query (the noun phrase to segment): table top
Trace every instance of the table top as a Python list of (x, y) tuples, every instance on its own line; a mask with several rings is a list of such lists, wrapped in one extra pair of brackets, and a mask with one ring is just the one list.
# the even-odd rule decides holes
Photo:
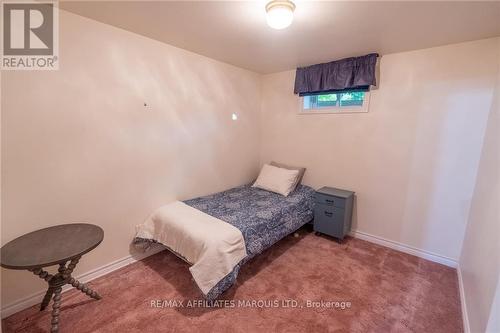
[(1, 266), (6, 268), (15, 269), (27, 269), (27, 270), (59, 264), (80, 256), (90, 251), (96, 247), (102, 242), (104, 235), (104, 231), (98, 226), (90, 224), (80, 223), (53, 226), (35, 231), (19, 237), (11, 241), (2, 247), (0, 251), (1, 257)]

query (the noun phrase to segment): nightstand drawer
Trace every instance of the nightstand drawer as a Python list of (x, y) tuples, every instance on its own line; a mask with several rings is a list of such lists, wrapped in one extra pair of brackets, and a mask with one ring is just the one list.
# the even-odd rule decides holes
[(315, 201), (317, 204), (321, 204), (330, 206), (334, 206), (340, 208), (344, 208), (345, 206), (345, 199), (343, 198), (336, 197), (327, 195), (320, 193), (316, 193), (315, 196)]
[(315, 209), (314, 224), (314, 230), (322, 233), (330, 235), (336, 237), (343, 238), (344, 228), (344, 214), (343, 210), (337, 211), (331, 209), (331, 207), (324, 205), (319, 205), (317, 204)]

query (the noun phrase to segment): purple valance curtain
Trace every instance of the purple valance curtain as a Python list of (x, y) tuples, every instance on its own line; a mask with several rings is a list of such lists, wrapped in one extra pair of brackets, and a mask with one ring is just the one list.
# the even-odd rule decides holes
[(369, 87), (376, 84), (375, 70), (378, 54), (374, 53), (363, 56), (348, 58), (327, 63), (318, 64), (301, 68), (297, 68), (296, 72), (294, 93), (302, 96), (338, 92), (346, 90), (355, 90), (364, 91), (369, 90)]

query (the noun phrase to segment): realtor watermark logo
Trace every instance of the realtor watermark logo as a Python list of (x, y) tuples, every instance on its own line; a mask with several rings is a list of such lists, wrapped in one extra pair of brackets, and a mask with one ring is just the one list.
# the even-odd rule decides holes
[(347, 310), (351, 309), (352, 305), (351, 301), (341, 300), (314, 300), (308, 299), (304, 300), (292, 299), (244, 299), (216, 300), (210, 301), (202, 299), (155, 299), (149, 301), (149, 306), (152, 308), (229, 308), (280, 308), (303, 309), (311, 309), (316, 310), (320, 309), (343, 310)]
[(58, 46), (59, 42), (58, 37), (58, 9), (56, 1), (22, 1), (24, 0), (10, 1), (2, 1), (1, 10), (2, 23), (1, 25), (2, 31), (1, 35), (2, 37), (1, 70), (57, 70), (59, 66)]

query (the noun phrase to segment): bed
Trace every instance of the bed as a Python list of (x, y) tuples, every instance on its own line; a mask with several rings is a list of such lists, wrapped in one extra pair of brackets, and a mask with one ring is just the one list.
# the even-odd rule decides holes
[[(312, 220), (313, 216), (314, 189), (304, 185), (298, 185), (296, 189), (286, 197), (282, 195), (248, 185), (244, 185), (218, 193), (177, 203), (182, 208), (190, 213), (189, 217), (197, 223), (204, 218), (208, 222), (197, 226), (190, 225), (190, 218), (181, 219), (176, 215), (175, 219), (167, 217), (172, 208), (165, 207), (162, 213), (153, 214), (147, 227), (148, 223), (139, 226), (134, 242), (138, 243), (151, 242), (159, 242), (163, 244), (161, 235), (165, 235), (165, 230), (157, 230), (167, 226), (169, 231), (181, 232), (180, 238), (199, 239), (210, 232), (205, 230), (198, 230), (211, 225), (227, 228), (210, 238), (209, 242), (214, 243), (231, 243), (229, 247), (225, 244), (224, 250), (219, 251), (220, 258), (211, 261), (208, 274), (217, 268), (218, 263), (227, 265), (230, 260), (225, 257), (228, 252), (234, 252), (231, 257), (233, 261), (223, 277), (213, 278), (210, 287), (202, 288), (194, 272), (190, 269), (197, 284), (205, 298), (209, 300), (214, 300), (233, 285), (242, 265), (274, 244)], [(217, 235), (225, 232), (229, 227), (241, 231), (244, 252), (237, 246), (236, 241), (227, 242), (223, 239), (218, 240)], [(170, 250), (189, 263), (193, 264), (182, 251), (174, 251), (168, 244), (164, 244)], [(207, 246), (203, 245), (196, 251), (201, 252)], [(235, 258), (234, 253), (240, 253)], [(193, 249), (184, 247), (188, 251)], [(213, 221), (224, 221), (218, 223)]]

